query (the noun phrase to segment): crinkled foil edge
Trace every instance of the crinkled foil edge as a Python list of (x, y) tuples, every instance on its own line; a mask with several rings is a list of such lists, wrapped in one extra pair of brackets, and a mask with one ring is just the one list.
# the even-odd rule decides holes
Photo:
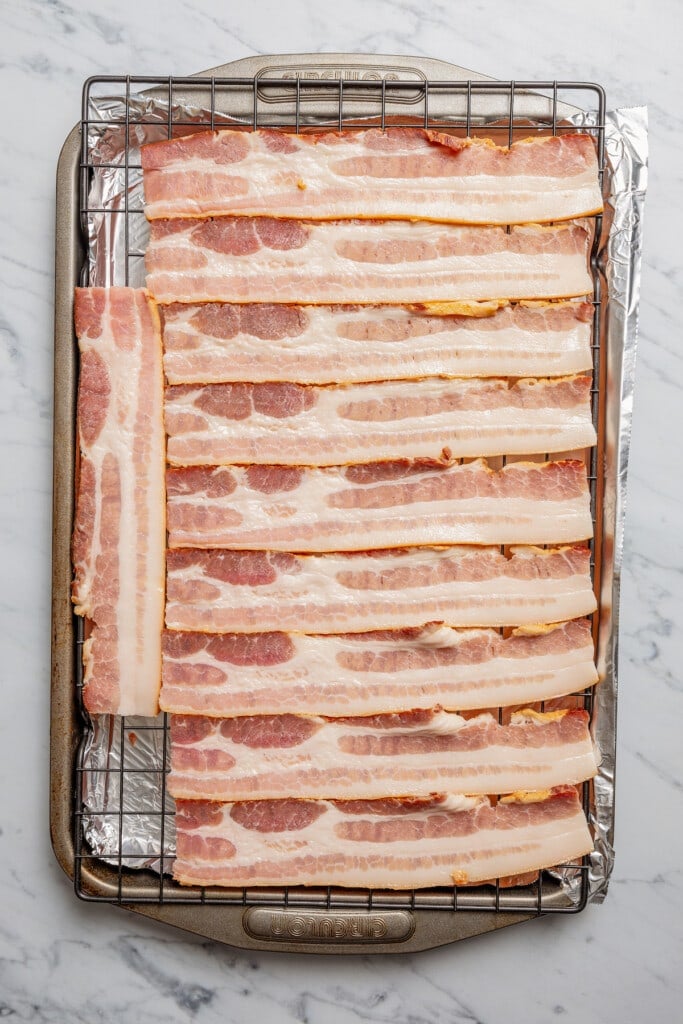
[(595, 692), (594, 736), (603, 757), (594, 785), (590, 818), (596, 844), (589, 863), (589, 899), (597, 903), (604, 901), (614, 863), (614, 821), (620, 580), (622, 570), (628, 465), (635, 379), (642, 253), (644, 201), (647, 187), (648, 157), (647, 107), (622, 108), (606, 114), (605, 133), (606, 154), (610, 170), (606, 204), (611, 220), (609, 235), (598, 256), (608, 287), (605, 346), (607, 414), (605, 425), (604, 565), (601, 592), (601, 615), (597, 659), (601, 681)]
[[(589, 858), (589, 900), (601, 902), (606, 894), (614, 861), (614, 821), (619, 595), (622, 562), (627, 475), (635, 376), (641, 268), (643, 208), (647, 182), (647, 111), (643, 106), (606, 113), (606, 232), (600, 243), (597, 261), (607, 288), (603, 352), (606, 360), (605, 487), (603, 510), (603, 569), (601, 581), (601, 616), (597, 655), (600, 684), (596, 687), (593, 736), (603, 758), (593, 785), (589, 816), (596, 844)], [(127, 867), (169, 872), (175, 850), (173, 802), (160, 783), (169, 756), (164, 749), (164, 715), (155, 720), (93, 716), (81, 750), (84, 839), (96, 857)], [(110, 211), (88, 213), (82, 226), (89, 243), (86, 281), (92, 285), (144, 285), (144, 254), (150, 229), (144, 216), (141, 173), (130, 166), (140, 165), (140, 144), (167, 137), (168, 105), (151, 97), (131, 95), (128, 102), (128, 151), (126, 156), (126, 105), (120, 96), (97, 99), (97, 116), (110, 125), (92, 132), (87, 144), (92, 162), (109, 164), (93, 174), (89, 198), (90, 209)], [(556, 875), (574, 904), (580, 896), (581, 871), (564, 869)], [(172, 118), (206, 126), (210, 114), (203, 109), (175, 106)], [(578, 127), (596, 127), (595, 115), (581, 112), (568, 119)], [(121, 763), (126, 771), (125, 790), (120, 786)], [(140, 253), (140, 257), (126, 258), (131, 249)], [(134, 121), (144, 119), (158, 124), (140, 125)], [(124, 189), (126, 163), (130, 187)], [(162, 798), (167, 812), (161, 821)]]

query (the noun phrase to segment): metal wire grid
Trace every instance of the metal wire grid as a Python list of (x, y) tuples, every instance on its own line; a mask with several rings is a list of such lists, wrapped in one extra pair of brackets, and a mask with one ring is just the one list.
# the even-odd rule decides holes
[[(131, 88), (149, 90), (167, 109), (164, 126), (167, 139), (197, 129), (198, 121), (174, 116), (178, 92), (203, 97), (205, 129), (238, 123), (252, 129), (273, 125), (299, 131), (311, 125), (325, 125), (341, 131), (360, 126), (445, 128), (467, 135), (502, 135), (508, 142), (537, 133), (558, 135), (586, 130), (596, 138), (601, 185), (605, 170), (605, 93), (599, 85), (587, 82), (531, 81), (354, 81), (351, 86), (341, 78), (324, 80), (301, 77), (270, 79), (256, 78), (105, 76), (89, 79), (84, 86), (81, 124), (80, 209), (83, 234), (87, 244), (89, 215), (124, 216), (125, 259), (124, 284), (129, 283), (131, 261), (144, 257), (144, 252), (130, 248), (130, 217), (144, 215), (144, 210), (129, 208), (131, 176), (142, 168), (129, 160), (131, 125), (160, 125), (160, 120), (130, 117)], [(559, 869), (579, 877), (578, 896), (570, 900), (557, 879), (541, 871), (533, 883), (509, 890), (501, 886), (459, 887), (401, 892), (336, 888), (228, 889), (180, 886), (166, 875), (175, 857), (164, 852), (168, 817), (166, 779), (169, 769), (169, 721), (166, 713), (135, 731), (150, 730), (161, 736), (161, 767), (131, 768), (125, 765), (126, 718), (116, 719), (121, 756), (119, 767), (99, 769), (116, 777), (119, 810), (84, 810), (82, 798), (85, 753), (90, 720), (82, 702), (84, 621), (75, 615), (75, 672), (83, 729), (74, 769), (74, 882), (77, 895), (87, 901), (119, 903), (161, 903), (256, 906), (380, 909), (424, 909), (548, 913), (576, 913), (584, 908), (588, 894), (588, 857)], [(599, 472), (603, 415), (602, 282), (598, 259), (603, 217), (596, 214), (590, 263), (593, 282), (593, 380), (590, 405), (599, 440), (589, 457), (588, 474), (595, 535), (590, 545), (592, 578), (599, 599), (602, 480)], [(159, 811), (144, 811), (145, 817), (160, 817), (158, 861), (160, 872), (129, 870), (126, 862), (139, 859), (139, 854), (122, 854), (124, 816), (144, 813), (125, 809), (126, 777), (141, 771), (158, 777)], [(96, 814), (112, 817), (119, 836), (113, 866), (89, 851), (83, 835), (84, 817)], [(92, 173), (108, 167), (123, 171), (123, 211), (89, 206)], [(122, 125), (125, 132), (124, 164), (92, 163), (88, 147), (90, 130)], [(103, 88), (125, 99), (125, 117), (108, 119), (91, 116), (92, 91)], [(596, 121), (590, 128), (578, 128), (564, 120), (560, 110), (568, 94), (585, 96)], [(546, 100), (546, 113), (534, 112), (533, 122), (515, 112), (520, 98)], [(494, 96), (500, 105), (496, 114), (477, 112), (476, 100)], [(593, 688), (575, 694), (593, 716)], [(288, 110), (263, 113), (262, 104), (284, 100)], [(583, 808), (589, 814), (591, 783), (583, 783)], [(446, 100), (454, 112), (432, 114), (435, 96), (441, 109)], [(318, 113), (321, 95), (337, 112)], [(348, 111), (351, 101), (363, 100), (363, 113)], [(404, 112), (397, 117), (388, 110), (393, 102)], [(232, 114), (232, 103), (239, 97), (240, 114)], [(600, 607), (593, 618), (596, 641)]]

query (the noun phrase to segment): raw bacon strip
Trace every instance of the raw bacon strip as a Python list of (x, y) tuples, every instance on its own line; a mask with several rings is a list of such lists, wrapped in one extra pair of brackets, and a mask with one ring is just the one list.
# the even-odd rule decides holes
[(492, 629), (457, 630), (436, 623), (410, 630), (324, 636), (277, 633), (251, 634), (207, 634), (167, 631), (163, 638), (163, 680), (160, 702), (164, 711), (222, 717), (261, 714), (307, 714), (313, 709), (322, 716), (363, 715), (440, 706), (450, 710), (529, 704), (578, 691), (597, 682), (590, 622), (586, 618), (552, 626), (521, 627), (505, 638)]
[(142, 289), (75, 289), (75, 324), (81, 356), (78, 401), (78, 436), (80, 460), (72, 553), (75, 572), (72, 595), (77, 614), (86, 616), (93, 626), (84, 646), (85, 706), (93, 713), (156, 715), (161, 673), (161, 634), (163, 623), (165, 560), (165, 442), (163, 426), (163, 381), (161, 339), (156, 308)]
[(400, 459), (435, 459), (569, 451), (593, 445), (596, 439), (590, 411), (590, 376), (546, 380), (522, 379), (510, 386), (506, 380), (456, 380), (426, 379), (406, 384), (396, 382), (320, 387), (287, 383), (188, 385), (167, 387), (165, 412), (169, 462), (174, 465), (222, 465), (235, 463), (325, 466)]
[(563, 220), (602, 210), (595, 145), (590, 136), (578, 134), (521, 140), (507, 150), (482, 139), (459, 139), (438, 132), (412, 128), (294, 135), (265, 128), (248, 134), (229, 130), (202, 133), (142, 147), (147, 217), (151, 219), (229, 214), (284, 216), (325, 220), (345, 217), (412, 218), (480, 224), (501, 224)]
[(553, 227), (529, 226), (513, 228), (510, 233), (499, 227), (477, 228), (404, 221), (346, 221), (312, 222), (243, 217), (196, 221), (181, 220), (153, 221), (146, 257), (147, 285), (159, 303), (218, 301), (233, 303), (421, 303), (437, 301), (508, 299), (539, 299), (584, 296), (594, 291), (588, 268), (589, 231), (582, 223)]
[(518, 462), (494, 472), (483, 459), (464, 465), (405, 461), (320, 469), (268, 466), (170, 469), (167, 474), (169, 546), (305, 552), (350, 551), (430, 544), (469, 544), (562, 543), (588, 539), (593, 533), (585, 463), (578, 461), (535, 463)]
[(241, 305), (214, 303), (197, 306), (174, 304), (162, 308), (165, 374), (170, 384), (277, 381), (322, 384), (429, 377), (560, 376), (590, 370), (592, 363), (590, 347), (593, 307), (588, 303), (491, 304), (437, 304), (433, 306), (292, 306), (272, 304)]
[(168, 552), (166, 624), (169, 628), (192, 631), (257, 633), (275, 630), (321, 633), (358, 632), (419, 626), (435, 620), (452, 626), (533, 624), (543, 620), (558, 621), (592, 613), (597, 608), (589, 573), (589, 551), (581, 546), (555, 549), (517, 548), (508, 560), (497, 548), (450, 547), (353, 554), (297, 555), (282, 553), (179, 549)]
[(438, 709), (358, 718), (329, 719), (318, 716), (281, 715), (218, 719), (174, 715), (171, 721), (172, 767), (167, 786), (173, 798), (227, 801), (287, 799), (295, 793), (298, 798), (373, 799), (388, 797), (417, 797), (444, 789), (472, 794), (511, 793), (521, 788), (548, 789), (561, 784), (577, 784), (595, 776), (597, 765), (585, 710), (557, 711), (541, 714), (528, 710), (513, 713), (509, 724), (501, 725), (489, 712), (467, 719)]
[(575, 788), (563, 788), (546, 793), (516, 794), (493, 805), (488, 798), (442, 794), (419, 800), (335, 801), (257, 801), (229, 804), (179, 801), (176, 809), (177, 855), (173, 876), (182, 883), (239, 887), (265, 885), (322, 885), (400, 889), (473, 884), (502, 876), (518, 875), (574, 860), (590, 851), (593, 845)]

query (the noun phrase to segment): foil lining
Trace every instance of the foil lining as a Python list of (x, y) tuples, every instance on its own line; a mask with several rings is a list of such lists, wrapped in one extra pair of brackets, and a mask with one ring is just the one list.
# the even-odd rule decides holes
[[(637, 344), (643, 212), (647, 180), (647, 112), (642, 106), (608, 112), (605, 121), (605, 213), (597, 260), (604, 287), (602, 324), (606, 372), (602, 575), (600, 586), (601, 616), (597, 654), (600, 683), (596, 689), (592, 730), (603, 760), (591, 789), (589, 816), (596, 847), (589, 858), (589, 899), (599, 903), (605, 898), (614, 861), (614, 816), (619, 594), (623, 551), (624, 519)], [(166, 792), (164, 778), (170, 762), (164, 714), (155, 719), (95, 716), (85, 731), (80, 750), (84, 839), (93, 854), (108, 862), (170, 874), (175, 851), (174, 804)], [(150, 233), (144, 212), (140, 145), (167, 138), (169, 122), (185, 122), (178, 134), (206, 128), (211, 122), (210, 111), (188, 103), (172, 105), (153, 94), (91, 98), (90, 121), (86, 147), (93, 170), (89, 184), (89, 212), (83, 215), (82, 230), (89, 243), (82, 283), (94, 286), (145, 286), (144, 255)], [(580, 869), (561, 868), (556, 875), (569, 899), (577, 901), (581, 882)], [(593, 112), (578, 112), (564, 121), (587, 129), (597, 125)], [(214, 113), (213, 124), (218, 127), (239, 124), (241, 120)]]
[(82, 764), (83, 836), (93, 854), (118, 866), (120, 856), (122, 865), (127, 868), (150, 869), (170, 873), (175, 852), (175, 832), (174, 801), (166, 794), (164, 777), (169, 763), (169, 741), (162, 713), (156, 719), (102, 715), (92, 716), (82, 746)]
[(648, 141), (646, 107), (623, 108), (606, 114), (605, 140), (608, 169), (605, 218), (610, 230), (599, 251), (599, 261), (606, 280), (608, 298), (605, 321), (606, 383), (604, 533), (603, 575), (601, 585), (601, 614), (597, 658), (601, 682), (596, 689), (594, 736), (601, 750), (602, 762), (594, 783), (590, 819), (595, 837), (595, 848), (589, 860), (589, 898), (595, 902), (604, 901), (614, 862), (614, 818), (618, 668), (618, 638), (620, 583), (623, 558), (625, 507), (635, 378), (641, 272), (643, 213), (647, 182)]

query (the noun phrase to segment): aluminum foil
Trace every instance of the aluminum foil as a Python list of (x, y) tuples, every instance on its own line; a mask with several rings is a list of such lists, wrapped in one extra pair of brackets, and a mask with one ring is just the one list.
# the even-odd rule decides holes
[[(171, 858), (163, 863), (164, 873), (170, 873), (175, 849), (174, 801), (166, 794), (164, 778), (168, 766), (169, 742), (163, 714), (159, 714), (156, 719), (102, 715), (92, 717), (81, 748), (83, 816), (83, 836), (92, 853), (111, 863), (119, 864), (119, 852), (123, 866), (130, 868), (149, 868), (158, 872), (162, 866), (161, 855)], [(162, 805), (166, 813), (161, 815)]]
[[(601, 614), (597, 658), (601, 681), (596, 690), (593, 736), (603, 759), (592, 789), (589, 817), (596, 845), (589, 859), (589, 899), (600, 903), (606, 894), (614, 860), (613, 846), (618, 645), (618, 612), (627, 474), (635, 371), (642, 243), (642, 215), (647, 182), (647, 109), (639, 107), (608, 112), (605, 123), (606, 173), (604, 188), (606, 208), (597, 261), (608, 293), (603, 296), (603, 320), (606, 379)], [(84, 837), (95, 856), (131, 868), (145, 868), (170, 873), (175, 847), (173, 804), (162, 781), (168, 766), (168, 749), (164, 750), (164, 715), (155, 720), (102, 716), (93, 718), (81, 745), (83, 820)], [(183, 134), (210, 124), (210, 112), (198, 106), (174, 104), (171, 113), (162, 96), (134, 95), (91, 98), (89, 116), (107, 125), (89, 123), (86, 151), (94, 166), (82, 228), (89, 247), (83, 282), (95, 286), (145, 286), (144, 253), (150, 232), (144, 216), (140, 145), (167, 138), (169, 121), (187, 121)], [(568, 896), (575, 902), (580, 890), (580, 871), (565, 867), (556, 874)], [(579, 112), (566, 120), (579, 127), (595, 127), (595, 114)], [(214, 117), (216, 127), (239, 123), (240, 118)]]
[(601, 589), (601, 614), (597, 658), (601, 682), (596, 691), (594, 735), (601, 751), (602, 762), (594, 784), (590, 819), (595, 835), (595, 848), (590, 858), (589, 895), (594, 902), (602, 902), (606, 894), (614, 860), (614, 820), (619, 604), (623, 548), (626, 492), (635, 378), (642, 249), (643, 210), (647, 183), (647, 110), (642, 106), (611, 111), (606, 115), (605, 139), (608, 168), (605, 220), (610, 229), (600, 248), (599, 260), (606, 279), (608, 298), (605, 321), (606, 383), (605, 468), (606, 481), (603, 512), (604, 547)]

